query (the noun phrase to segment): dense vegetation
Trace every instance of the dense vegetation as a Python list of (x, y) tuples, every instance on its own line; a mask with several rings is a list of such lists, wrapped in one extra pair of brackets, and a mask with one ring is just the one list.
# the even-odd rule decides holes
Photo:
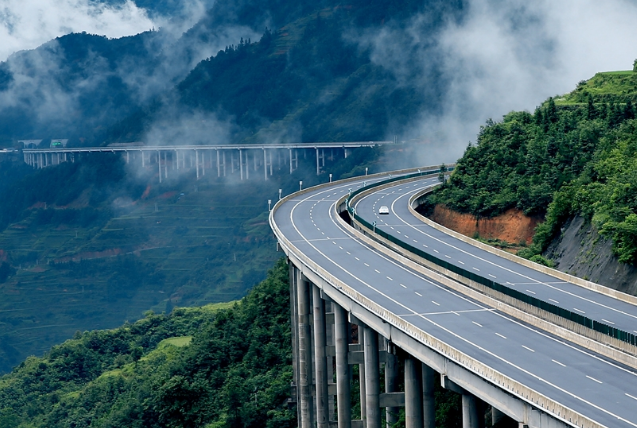
[(92, 155), (53, 167), (35, 170), (18, 161), (0, 164), (0, 237), (0, 372), (6, 372), (30, 355), (40, 355), (52, 346), (72, 336), (75, 331), (110, 328), (138, 319), (146, 310), (169, 311), (172, 306), (200, 305), (238, 299), (263, 278), (267, 270), (278, 257), (274, 240), (267, 222), (268, 199), (276, 200), (280, 188), (285, 196), (297, 188), (301, 179), (305, 187), (328, 180), (327, 171), (336, 179), (386, 169), (381, 160), (395, 155), (371, 148), (354, 150), (346, 160), (339, 156), (326, 160), (325, 173), (316, 177), (313, 156), (300, 156), (298, 169), (292, 174), (275, 160), (272, 179), (264, 181), (261, 174), (251, 174), (245, 185), (238, 182), (238, 172), (225, 178), (209, 173), (197, 180), (194, 170), (169, 171), (169, 177), (159, 184), (155, 165), (140, 166), (139, 159), (132, 159), (128, 166), (120, 156), (106, 154)]
[[(366, 31), (377, 33), (380, 27), (391, 29), (412, 25), (417, 13), (426, 13), (428, 19), (419, 21), (418, 32), (422, 41), (417, 47), (410, 40), (401, 49), (422, 49), (445, 23), (459, 18), (462, 12), (461, 1), (447, 2), (439, 0), (395, 2), (356, 0), (345, 5), (335, 0), (289, 2), (245, 0), (241, 1), (221, 0), (216, 2), (191, 29), (177, 37), (168, 30), (148, 31), (134, 36), (117, 39), (82, 33), (60, 37), (35, 50), (17, 53), (0, 65), (0, 93), (7, 99), (19, 100), (10, 105), (0, 104), (0, 144), (7, 145), (24, 138), (70, 138), (73, 145), (100, 144), (105, 142), (149, 140), (149, 129), (204, 114), (229, 127), (228, 139), (235, 141), (258, 141), (275, 139), (317, 141), (360, 139), (380, 140), (397, 133), (421, 112), (438, 114), (447, 81), (433, 52), (428, 57), (427, 85), (420, 81), (418, 65), (406, 61), (397, 78), (396, 70), (372, 60), (372, 45), (359, 40)], [(260, 40), (248, 40), (256, 34), (265, 34)], [(203, 131), (205, 141), (215, 137)], [(56, 100), (55, 105), (48, 105), (47, 99)], [(265, 22), (274, 27), (270, 30), (265, 29)], [(163, 3), (159, 9), (173, 6)]]
[[(511, 208), (518, 208), (528, 215), (544, 216), (546, 221), (539, 226), (531, 248), (522, 251), (521, 255), (529, 257), (539, 254), (560, 232), (560, 227), (570, 216), (581, 215), (591, 221), (604, 234), (612, 238), (616, 255), (624, 263), (637, 264), (637, 130), (636, 111), (632, 99), (637, 83), (637, 72), (619, 72), (615, 73), (600, 73), (588, 82), (581, 82), (573, 93), (561, 98), (548, 100), (532, 114), (525, 112), (514, 112), (505, 116), (502, 122), (489, 121), (479, 132), (477, 144), (469, 145), (448, 182), (431, 197), (430, 202), (444, 204), (455, 210), (483, 217), (495, 216)], [(577, 102), (580, 98), (587, 101), (583, 103)]]
[(75, 338), (53, 348), (42, 358), (30, 357), (11, 373), (0, 378), (0, 424), (3, 428), (32, 427), (293, 427), (296, 416), (287, 406), (292, 376), (287, 264), (283, 258), (270, 270), (268, 277), (239, 302), (231, 305), (183, 309), (176, 309), (169, 315), (155, 315), (150, 313), (140, 321), (112, 330), (77, 333)]

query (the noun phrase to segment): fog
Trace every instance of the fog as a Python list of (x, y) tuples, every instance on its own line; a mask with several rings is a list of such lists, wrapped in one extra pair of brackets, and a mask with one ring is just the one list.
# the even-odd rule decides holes
[(434, 70), (440, 70), (447, 79), (441, 114), (422, 114), (414, 123), (408, 125), (402, 137), (423, 139), (430, 142), (424, 163), (455, 160), (462, 154), (469, 141), (475, 141), (479, 127), (488, 119), (500, 120), (503, 115), (513, 110), (533, 110), (549, 97), (572, 91), (579, 81), (590, 78), (598, 71), (631, 69), (637, 54), (637, 2), (626, 0), (609, 0), (602, 2), (590, 0), (535, 1), (511, 0), (468, 0), (465, 18), (455, 22), (448, 21), (435, 40), (421, 40), (419, 27), (427, 23), (427, 16), (417, 16), (405, 27), (389, 26), (365, 33), (361, 43), (372, 48), (372, 61), (392, 71), (400, 82), (414, 77), (414, 67), (424, 97), (432, 91), (426, 77)]
[(9, 55), (20, 50), (33, 49), (46, 42), (57, 37), (73, 32), (85, 32), (115, 38), (139, 33), (150, 29), (157, 25), (148, 15), (146, 11), (137, 7), (132, 1), (128, 0), (124, 3), (116, 6), (111, 6), (88, 0), (3, 0), (0, 10), (0, 61), (6, 60)]

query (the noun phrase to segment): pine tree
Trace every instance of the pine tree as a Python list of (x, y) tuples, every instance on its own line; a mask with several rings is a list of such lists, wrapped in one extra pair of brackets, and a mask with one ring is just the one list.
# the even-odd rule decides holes
[(558, 120), (557, 110), (553, 97), (549, 98), (547, 110), (546, 114), (547, 118), (547, 121), (551, 123), (556, 123)]
[(542, 111), (539, 107), (535, 110), (534, 114), (535, 124), (539, 126), (543, 123), (543, 116)]
[(623, 115), (625, 120), (630, 120), (635, 118), (635, 112), (631, 100), (628, 100), (624, 108)]
[(588, 93), (587, 108), (587, 119), (589, 120), (593, 120), (598, 117), (597, 116), (597, 111), (593, 102), (593, 97), (589, 94)]

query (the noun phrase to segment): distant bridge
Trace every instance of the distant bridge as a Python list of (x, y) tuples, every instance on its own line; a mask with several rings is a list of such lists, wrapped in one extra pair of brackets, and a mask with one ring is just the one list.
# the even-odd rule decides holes
[(326, 157), (331, 160), (338, 156), (348, 157), (352, 149), (364, 147), (382, 146), (395, 144), (395, 141), (366, 141), (364, 142), (329, 142), (274, 144), (212, 145), (187, 145), (153, 146), (126, 144), (98, 147), (75, 147), (27, 148), (22, 149), (25, 163), (35, 168), (42, 168), (59, 164), (63, 162), (74, 162), (80, 155), (92, 153), (122, 153), (127, 163), (139, 162), (141, 167), (145, 168), (150, 165), (156, 165), (160, 182), (168, 176), (168, 170), (195, 169), (197, 180), (209, 170), (216, 169), (217, 177), (225, 177), (229, 173), (233, 174), (238, 171), (242, 180), (249, 178), (251, 162), (254, 172), (261, 170), (266, 181), (273, 173), (273, 162), (277, 161), (279, 169), (282, 165), (289, 165), (290, 174), (298, 168), (299, 152), (306, 159), (309, 151), (315, 151), (317, 176), (321, 173), (321, 168), (325, 166)]

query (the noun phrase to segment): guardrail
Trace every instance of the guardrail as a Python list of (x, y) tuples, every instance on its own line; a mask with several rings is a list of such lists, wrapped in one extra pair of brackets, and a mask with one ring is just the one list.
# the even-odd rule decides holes
[[(559, 316), (575, 323), (634, 346), (637, 346), (637, 336), (633, 334), (589, 318), (523, 293), (502, 284), (450, 263), (411, 245), (376, 227), (358, 215), (355, 210), (350, 204), (351, 200), (359, 194), (372, 188), (408, 178), (426, 175), (424, 171), (417, 173), (395, 177), (365, 186), (351, 193), (347, 199), (346, 204), (349, 214), (357, 221), (383, 238), (408, 251), (447, 270), (476, 282), (493, 290), (538, 308), (554, 315)], [(440, 169), (435, 171), (428, 170), (426, 174), (440, 173)]]
[[(294, 198), (312, 191), (332, 185), (334, 183), (327, 183), (308, 188), (287, 196), (277, 202), (270, 213), (269, 220), (270, 225), (282, 248), (288, 257), (297, 259), (324, 281), (331, 285), (341, 293), (351, 300), (394, 327), (443, 356), (458, 364), (466, 370), (479, 376), (524, 401), (532, 404), (536, 407), (571, 426), (586, 428), (605, 428), (601, 424), (536, 391), (438, 339), (434, 336), (401, 318), (352, 288), (316, 263), (308, 257), (286, 238), (274, 220), (275, 213), (283, 203), (287, 202)], [(439, 173), (440, 169), (420, 171), (410, 174), (414, 177)], [(394, 174), (404, 174), (399, 177), (391, 178), (391, 182), (408, 178), (406, 173), (411, 170), (394, 171)], [(342, 183), (359, 180), (363, 177), (351, 177), (353, 178), (338, 181)], [(375, 174), (368, 179), (386, 175), (387, 174)]]

